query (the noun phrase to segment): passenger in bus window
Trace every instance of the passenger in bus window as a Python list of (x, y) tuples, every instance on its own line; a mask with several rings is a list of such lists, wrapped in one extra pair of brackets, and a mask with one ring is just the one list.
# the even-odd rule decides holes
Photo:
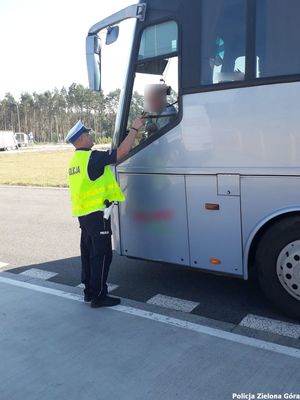
[(150, 135), (158, 131), (171, 122), (177, 115), (177, 111), (174, 105), (168, 103), (167, 96), (170, 95), (171, 88), (164, 84), (152, 84), (146, 86), (145, 91), (145, 131)]

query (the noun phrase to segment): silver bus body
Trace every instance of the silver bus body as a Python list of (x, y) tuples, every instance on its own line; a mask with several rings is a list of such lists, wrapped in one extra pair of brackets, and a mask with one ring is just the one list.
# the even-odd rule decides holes
[[(297, 100), (300, 95), (300, 82), (187, 95), (183, 96), (183, 120), (174, 128), (116, 167), (119, 179), (128, 201), (119, 205), (119, 215), (120, 233), (113, 238), (120, 254), (179, 264), (247, 277), (249, 254), (252, 242), (260, 228), (273, 219), (281, 215), (300, 211), (300, 168), (299, 163), (300, 133), (297, 127)], [(206, 203), (220, 204), (219, 211), (208, 210), (204, 207)], [(139, 218), (133, 217), (144, 210), (145, 204), (149, 206), (149, 215)], [(170, 217), (159, 221), (159, 216), (152, 213), (167, 211)], [(154, 230), (148, 229), (151, 224), (160, 224), (164, 233)], [(221, 264), (213, 265), (208, 261), (212, 258), (221, 259)], [(221, 114), (217, 111), (221, 108), (225, 111)], [(274, 103), (273, 98), (279, 99)]]
[[(126, 201), (114, 209), (113, 230), (115, 249), (120, 255), (175, 264), (247, 279), (250, 267), (254, 264), (258, 243), (266, 231), (278, 221), (287, 217), (300, 216), (300, 140), (299, 119), (300, 75), (292, 78), (260, 81), (253, 80), (248, 84), (229, 83), (219, 87), (189, 88), (179, 88), (179, 112), (176, 124), (144, 145), (137, 148), (125, 159), (116, 165), (115, 171), (120, 185), (126, 196)], [(131, 95), (137, 46), (142, 30), (154, 21), (180, 18), (174, 11), (179, 3), (185, 3), (186, 7), (200, 7), (200, 2), (164, 2), (161, 6), (158, 0), (144, 2), (142, 21), (137, 17), (140, 4), (130, 7), (131, 17), (137, 20), (131, 57), (126, 76), (126, 84), (121, 92), (113, 145), (117, 146), (122, 139)], [(129, 8), (118, 13), (115, 21), (112, 17), (93, 26), (88, 35), (97, 35), (97, 27), (111, 26), (128, 17)], [(297, 301), (295, 314), (299, 315), (299, 288), (292, 295)], [(184, 71), (185, 65), (179, 71), (179, 77), (190, 82)], [(187, 51), (187, 40), (180, 56), (182, 65)], [(255, 1), (247, 0), (247, 6), (250, 11)], [(300, 279), (300, 263), (295, 270)], [(182, 36), (187, 25), (183, 25)], [(169, 15), (165, 9), (170, 8)], [(190, 64), (192, 73), (194, 67)]]

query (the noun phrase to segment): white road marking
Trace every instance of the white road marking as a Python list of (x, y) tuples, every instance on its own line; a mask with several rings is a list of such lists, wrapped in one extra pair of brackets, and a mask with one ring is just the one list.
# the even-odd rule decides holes
[(80, 284), (76, 286), (79, 288), (84, 289), (85, 288), (84, 284), (80, 283)]
[(255, 315), (249, 314), (243, 318), (239, 325), (250, 328), (255, 329), (266, 331), (272, 333), (281, 335), (296, 339), (300, 338), (300, 325), (282, 321), (267, 318)]
[(160, 306), (171, 309), (186, 312), (190, 312), (199, 305), (199, 303), (191, 301), (168, 296), (159, 294), (158, 294), (153, 297), (147, 301), (147, 303)]
[(31, 268), (20, 273), (20, 275), (28, 276), (34, 278), (45, 280), (47, 280), (59, 274), (52, 272), (43, 270), (36, 268)]
[(108, 284), (108, 291), (109, 293), (115, 290), (119, 287), (119, 285), (113, 284), (108, 283), (107, 286)]
[[(277, 353), (300, 359), (300, 350), (286, 346), (253, 338), (230, 332), (202, 325), (155, 313), (122, 305), (119, 305), (111, 308), (113, 310), (159, 322), (184, 329), (211, 336), (252, 347)], [(0, 276), (0, 282), (15, 286), (29, 289), (35, 291), (53, 295), (72, 300), (83, 302), (83, 296), (56, 289), (41, 286), (27, 282), (20, 281)]]
[[(108, 291), (109, 293), (113, 291), (114, 290), (116, 290), (119, 286), (119, 285), (107, 283), (108, 289)], [(80, 284), (76, 286), (82, 289), (86, 288), (85, 287), (84, 284), (80, 283)]]

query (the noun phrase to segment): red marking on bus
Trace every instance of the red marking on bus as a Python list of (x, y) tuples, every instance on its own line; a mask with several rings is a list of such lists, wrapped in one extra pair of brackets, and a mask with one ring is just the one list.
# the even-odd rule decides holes
[(162, 210), (158, 211), (150, 211), (152, 212), (139, 211), (134, 214), (134, 219), (137, 221), (141, 222), (158, 221), (166, 221), (171, 219), (173, 215), (174, 214), (172, 210)]

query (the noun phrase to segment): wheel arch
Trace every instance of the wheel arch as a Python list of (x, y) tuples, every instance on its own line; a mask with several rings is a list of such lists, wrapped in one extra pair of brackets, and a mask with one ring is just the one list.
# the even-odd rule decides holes
[(300, 216), (300, 206), (298, 207), (292, 207), (279, 210), (267, 216), (263, 219), (254, 227), (249, 236), (247, 240), (246, 244), (244, 248), (244, 269), (245, 273), (244, 278), (247, 279), (249, 270), (253, 270), (255, 266), (255, 258), (257, 246), (261, 238), (266, 231), (275, 223), (288, 217), (297, 215)]

